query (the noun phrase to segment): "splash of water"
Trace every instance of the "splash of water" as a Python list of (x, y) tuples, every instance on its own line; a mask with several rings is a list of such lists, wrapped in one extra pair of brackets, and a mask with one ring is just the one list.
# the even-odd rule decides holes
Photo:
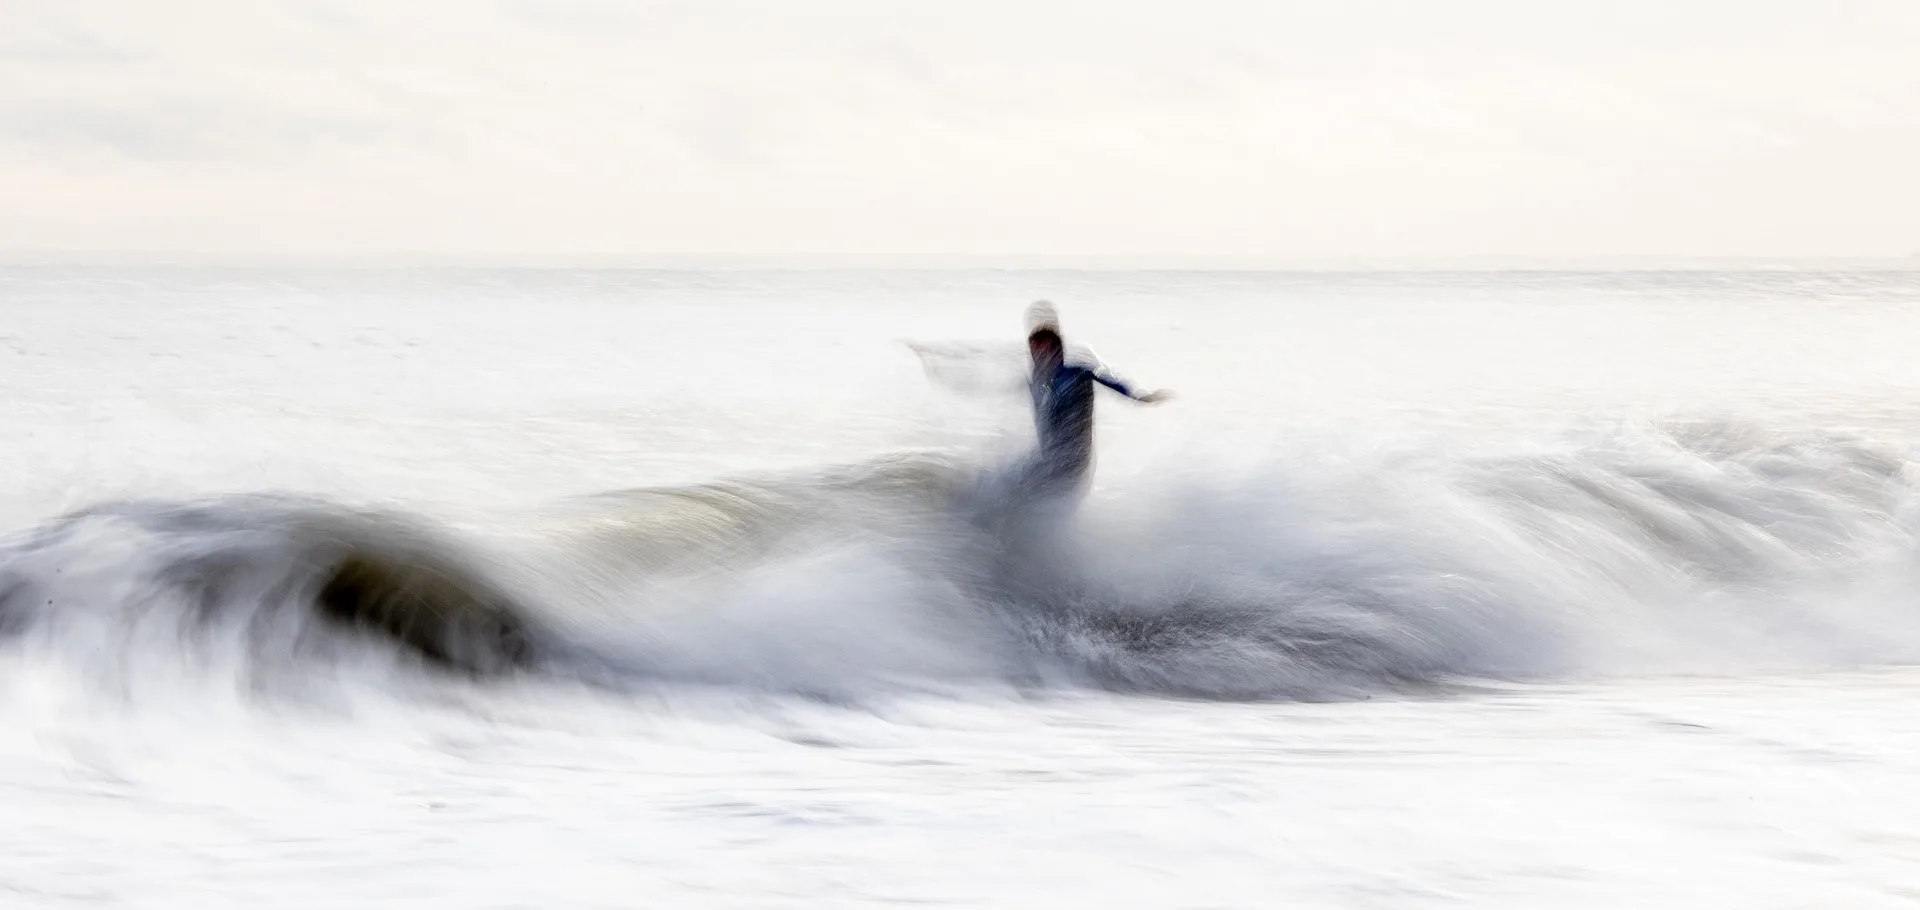
[(194, 503), (105, 505), (33, 528), (0, 549), (0, 627), (16, 647), (122, 667), (192, 651), (196, 664), (256, 677), (266, 668), (307, 672), (376, 654), (498, 677), (530, 672), (571, 674), (621, 686), (701, 683), (845, 697), (910, 688), (968, 686), (1078, 687), (1211, 698), (1338, 698), (1476, 679), (1544, 680), (1613, 673), (1697, 673), (1908, 662), (1920, 656), (1913, 463), (1905, 452), (1847, 436), (1775, 434), (1758, 425), (1718, 422), (1617, 429), (1526, 451), (1465, 453), (1449, 447), (1297, 454), (1236, 475), (1188, 470), (1115, 483), (1044, 537), (1009, 537), (972, 519), (963, 469), (938, 458), (889, 460), (847, 471), (610, 494), (469, 535), (318, 502), (252, 497)]

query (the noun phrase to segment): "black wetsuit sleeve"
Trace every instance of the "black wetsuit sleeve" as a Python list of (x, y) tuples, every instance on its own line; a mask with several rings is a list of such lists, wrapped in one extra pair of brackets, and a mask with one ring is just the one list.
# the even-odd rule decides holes
[(1135, 390), (1104, 367), (1104, 366), (1094, 368), (1090, 371), (1094, 379), (1103, 385), (1128, 398), (1137, 400), (1141, 398), (1141, 394)]

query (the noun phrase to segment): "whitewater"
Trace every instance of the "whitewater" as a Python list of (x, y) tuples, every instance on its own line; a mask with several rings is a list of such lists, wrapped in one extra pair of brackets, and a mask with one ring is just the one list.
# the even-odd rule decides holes
[[(0, 267), (0, 904), (149, 906), (794, 907), (914, 904), (1074, 907), (1892, 907), (1920, 898), (1920, 613), (1920, 273), (1895, 266), (1591, 271), (997, 271), (120, 267)], [(1036, 523), (996, 482), (1032, 441), (1018, 377), (1022, 310), (1041, 297), (1123, 377), (1180, 395), (1152, 409), (1101, 399), (1097, 482), (1075, 515)], [(968, 352), (923, 361), (904, 341)]]

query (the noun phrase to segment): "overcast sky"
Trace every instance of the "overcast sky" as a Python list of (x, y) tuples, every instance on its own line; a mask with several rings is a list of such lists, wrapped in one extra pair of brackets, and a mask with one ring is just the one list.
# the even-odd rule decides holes
[(1320, 0), (801, 0), (662, 2), (578, 0), (0, 0), (0, 250), (131, 250), (215, 253), (834, 254), (1204, 255), (1274, 257), (1618, 256), (1904, 256), (1920, 252), (1920, 3), (1915, 0)]

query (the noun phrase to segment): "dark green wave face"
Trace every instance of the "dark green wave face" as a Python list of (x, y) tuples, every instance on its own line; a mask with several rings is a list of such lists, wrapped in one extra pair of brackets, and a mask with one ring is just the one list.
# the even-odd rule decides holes
[(315, 600), (324, 615), (383, 634), (440, 665), (470, 673), (492, 675), (528, 665), (534, 655), (526, 611), (489, 583), (446, 565), (400, 560), (388, 554), (361, 552), (344, 557), (329, 574)]

